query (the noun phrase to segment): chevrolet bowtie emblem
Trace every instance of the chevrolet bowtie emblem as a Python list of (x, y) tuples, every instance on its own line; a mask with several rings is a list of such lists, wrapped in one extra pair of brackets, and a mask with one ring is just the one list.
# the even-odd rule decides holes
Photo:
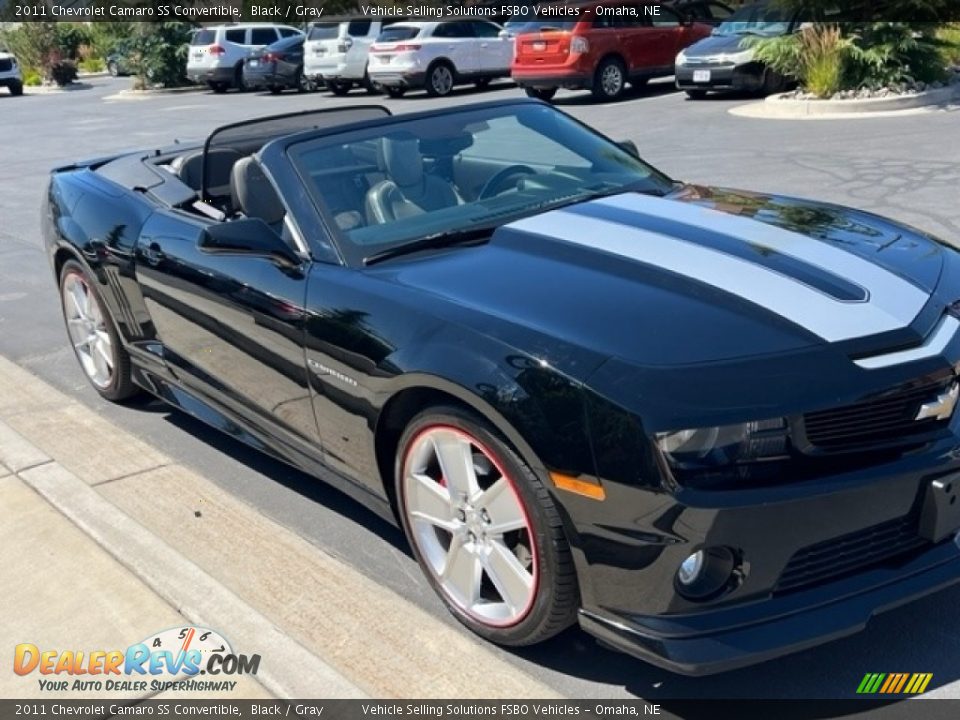
[(951, 385), (949, 389), (941, 394), (933, 401), (922, 404), (915, 418), (917, 421), (930, 418), (935, 418), (939, 420), (947, 419), (951, 416), (960, 397), (960, 386), (956, 382)]

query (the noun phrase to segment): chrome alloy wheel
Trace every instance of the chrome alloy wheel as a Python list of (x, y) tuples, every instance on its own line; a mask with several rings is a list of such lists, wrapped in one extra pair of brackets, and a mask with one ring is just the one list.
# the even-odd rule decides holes
[(624, 82), (624, 78), (621, 69), (618, 65), (611, 63), (604, 68), (601, 75), (601, 86), (605, 95), (609, 97), (615, 97), (623, 90)]
[(446, 95), (452, 91), (454, 81), (453, 75), (449, 67), (441, 64), (434, 68), (431, 74), (431, 84), (433, 89), (437, 95), (442, 96)]
[(463, 431), (448, 426), (431, 426), (419, 433), (409, 445), (402, 471), (403, 506), (419, 553), (445, 595), (461, 611), (487, 626), (504, 627), (517, 624), (529, 613), (538, 589), (537, 560), (530, 520), (510, 477), (479, 442)]
[(84, 371), (97, 388), (108, 388), (113, 380), (114, 366), (114, 355), (112, 341), (105, 322), (103, 312), (96, 297), (84, 278), (76, 272), (70, 272), (64, 279), (62, 289), (62, 302), (69, 335)]

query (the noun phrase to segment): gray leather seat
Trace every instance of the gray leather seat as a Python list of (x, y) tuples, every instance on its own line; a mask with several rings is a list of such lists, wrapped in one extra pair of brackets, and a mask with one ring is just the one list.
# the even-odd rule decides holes
[(369, 224), (377, 224), (457, 205), (463, 202), (453, 185), (441, 178), (424, 172), (423, 159), (419, 149), (419, 141), (415, 138), (383, 137), (380, 148), (381, 162), (386, 179), (378, 183), (368, 191), (365, 200), (365, 210)]
[[(236, 162), (243, 158), (242, 153), (231, 148), (212, 148), (207, 155), (208, 168), (207, 173), (207, 182), (209, 195), (216, 197), (224, 197), (228, 195), (230, 186), (232, 169)], [(171, 164), (171, 168), (186, 185), (200, 192), (203, 179), (203, 150), (177, 157)]]
[(272, 184), (266, 176), (258, 162), (251, 156), (240, 159), (233, 165), (230, 182), (230, 192), (234, 209), (241, 212), (248, 217), (259, 217), (279, 234), (283, 234), (283, 222), (286, 211)]

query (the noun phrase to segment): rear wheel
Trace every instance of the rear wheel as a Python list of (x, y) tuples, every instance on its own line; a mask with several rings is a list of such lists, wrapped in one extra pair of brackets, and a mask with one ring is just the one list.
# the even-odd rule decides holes
[(340, 96), (344, 96), (348, 94), (351, 88), (351, 83), (347, 81), (339, 81), (331, 80), (327, 82), (328, 89), (335, 95)]
[(538, 88), (528, 87), (524, 89), (526, 96), (548, 102), (552, 100), (558, 91), (558, 88)]
[(453, 90), (455, 79), (455, 73), (453, 68), (446, 62), (438, 62), (428, 70), (426, 84), (426, 90), (429, 95), (433, 97), (443, 97), (449, 95)]
[(515, 646), (536, 643), (558, 633), (574, 621), (579, 599), (571, 556), (558, 512), (542, 482), (491, 426), (477, 416), (455, 407), (437, 407), (425, 411), (413, 419), (401, 438), (396, 464), (396, 490), (402, 523), (421, 568), (450, 611), (467, 627), (493, 642)]
[(383, 92), (383, 86), (371, 80), (368, 74), (365, 72), (364, 76), (361, 83), (368, 94), (379, 94)]
[(233, 85), (238, 92), (245, 92), (247, 88), (244, 82), (243, 75), (243, 64), (241, 63), (235, 67)]
[(385, 86), (385, 90), (388, 96), (392, 98), (399, 98), (403, 97), (406, 92), (406, 88), (397, 86)]
[(212, 91), (218, 94), (222, 94), (226, 92), (229, 86), (225, 83), (219, 82), (212, 82), (208, 84)]
[(12, 96), (21, 96), (23, 93), (23, 86), (21, 82), (14, 82), (9, 85), (9, 91)]
[(617, 58), (611, 57), (603, 60), (595, 71), (592, 93), (598, 99), (607, 101), (614, 100), (620, 96), (625, 88), (626, 78), (624, 64)]
[(89, 382), (102, 397), (112, 401), (119, 401), (137, 394), (138, 390), (131, 380), (130, 359), (122, 345), (114, 324), (93, 282), (78, 262), (71, 260), (64, 264), (60, 282), (62, 310), (68, 334), (76, 356)]

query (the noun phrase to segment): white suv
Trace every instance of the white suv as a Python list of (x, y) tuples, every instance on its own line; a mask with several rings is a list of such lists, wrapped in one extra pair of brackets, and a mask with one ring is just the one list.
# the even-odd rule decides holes
[(346, 95), (353, 86), (362, 86), (372, 92), (375, 88), (367, 76), (368, 51), (383, 29), (396, 20), (379, 21), (366, 18), (360, 18), (347, 21), (314, 23), (308, 28), (304, 48), (304, 76), (317, 81), (323, 81), (335, 95)]
[(7, 87), (11, 95), (18, 96), (23, 94), (23, 86), (21, 70), (15, 56), (5, 52), (0, 51), (0, 87)]
[(502, 28), (495, 23), (482, 20), (451, 20), (436, 22), (406, 22), (393, 24), (384, 30), (370, 49), (368, 67), (370, 81), (381, 85), (393, 97), (401, 97), (408, 89), (423, 87), (430, 96), (447, 96), (456, 84), (475, 83), (479, 87), (484, 87), (494, 78), (509, 76), (513, 50), (513, 38), (500, 37)]
[(187, 66), (187, 76), (195, 82), (208, 84), (215, 92), (224, 92), (231, 87), (243, 90), (243, 67), (245, 59), (251, 54), (283, 38), (304, 35), (301, 31), (288, 26), (263, 23), (212, 26), (197, 30), (191, 39)]

